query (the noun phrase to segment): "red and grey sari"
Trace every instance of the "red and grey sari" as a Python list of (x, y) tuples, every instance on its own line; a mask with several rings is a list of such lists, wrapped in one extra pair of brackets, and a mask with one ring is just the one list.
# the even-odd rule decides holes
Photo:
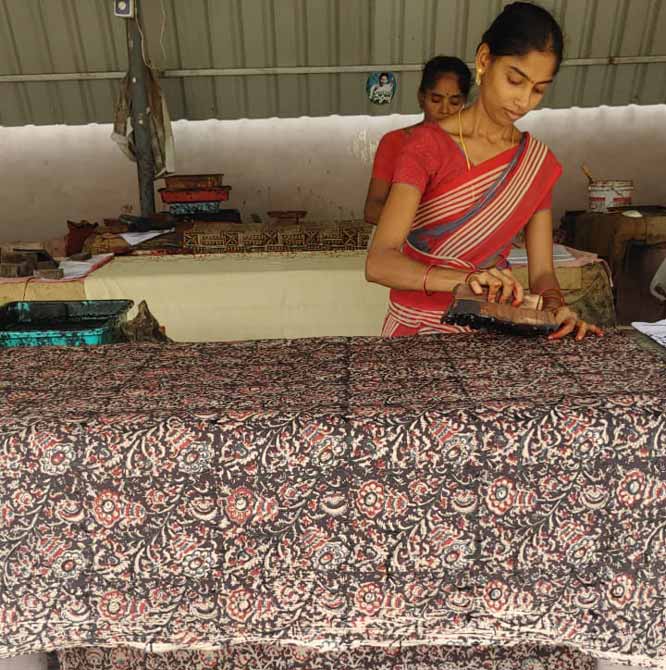
[[(400, 158), (393, 182), (409, 183), (422, 188), (423, 195), (410, 232), (403, 247), (403, 254), (425, 264), (469, 271), (489, 267), (508, 267), (507, 257), (513, 239), (537, 211), (550, 208), (550, 192), (561, 173), (561, 167), (552, 153), (544, 144), (527, 133), (523, 134), (519, 145), (467, 170), (461, 150), (439, 126), (428, 124)], [(398, 336), (438, 332), (467, 332), (468, 328), (440, 323), (442, 315), (452, 303), (453, 293), (439, 292), (427, 296), (424, 292), (391, 289), (388, 312), (382, 332), (383, 336)], [(424, 152), (424, 141), (432, 144)], [(427, 172), (427, 183), (422, 177)]]

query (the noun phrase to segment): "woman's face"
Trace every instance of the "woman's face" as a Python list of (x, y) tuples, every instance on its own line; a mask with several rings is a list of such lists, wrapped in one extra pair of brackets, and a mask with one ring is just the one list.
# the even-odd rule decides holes
[(465, 97), (460, 89), (459, 82), (457, 75), (452, 73), (447, 73), (439, 77), (436, 84), (433, 88), (425, 90), (425, 93), (419, 92), (418, 97), (420, 106), (424, 113), (424, 122), (438, 122), (449, 116), (458, 112), (463, 106), (465, 102)]
[(539, 105), (555, 76), (556, 60), (554, 54), (547, 52), (533, 51), (523, 56), (511, 56), (491, 57), (486, 45), (482, 45), (477, 56), (477, 70), (481, 75), (482, 80), (479, 96), (486, 112), (497, 125), (508, 127)]
[(379, 83), (381, 86), (385, 86), (388, 82), (388, 78), (386, 75), (382, 75), (379, 79)]

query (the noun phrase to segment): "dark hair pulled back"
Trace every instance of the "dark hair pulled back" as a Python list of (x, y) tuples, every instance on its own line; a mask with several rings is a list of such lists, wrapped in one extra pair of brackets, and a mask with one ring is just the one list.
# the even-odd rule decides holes
[(421, 82), (419, 87), (419, 91), (424, 94), (427, 90), (432, 89), (436, 86), (439, 79), (446, 74), (453, 74), (457, 76), (458, 82), (461, 92), (466, 98), (469, 93), (471, 85), (471, 73), (467, 65), (460, 58), (438, 55), (428, 61), (423, 68)]
[(555, 56), (556, 61), (555, 74), (559, 70), (563, 57), (563, 37), (561, 28), (555, 19), (546, 9), (530, 2), (514, 2), (505, 6), (503, 11), (498, 15), (483, 36), (481, 44), (487, 44), (492, 56), (523, 56), (532, 51), (549, 52)]

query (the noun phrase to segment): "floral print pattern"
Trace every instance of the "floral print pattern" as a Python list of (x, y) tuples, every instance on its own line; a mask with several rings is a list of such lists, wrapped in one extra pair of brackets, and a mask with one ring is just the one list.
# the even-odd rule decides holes
[(94, 348), (5, 350), (0, 358), (0, 656), (60, 647), (64, 667), (133, 667), (137, 652), (154, 665), (153, 652), (166, 651), (175, 667), (201, 667), (213, 659), (233, 657), (234, 667), (297, 667), (393, 668), (398, 661), (423, 668), (588, 668), (590, 655), (663, 668), (666, 652), (666, 361), (623, 333), (581, 343), (512, 338), (493, 335), (330, 339), (181, 345), (115, 345)]
[(595, 660), (565, 647), (552, 648), (529, 645), (495, 648), (431, 646), (402, 647), (398, 645), (382, 648), (364, 647), (351, 650), (323, 652), (295, 645), (291, 646), (243, 644), (212, 651), (177, 650), (165, 653), (157, 653), (139, 649), (123, 647), (104, 649), (97, 647), (68, 650), (58, 653), (61, 670), (221, 670), (227, 668), (237, 670), (370, 670), (595, 670)]

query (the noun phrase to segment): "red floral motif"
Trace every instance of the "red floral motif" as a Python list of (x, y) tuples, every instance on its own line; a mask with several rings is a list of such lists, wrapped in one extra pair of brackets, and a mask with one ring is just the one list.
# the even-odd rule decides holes
[(626, 473), (619, 485), (617, 492), (617, 496), (620, 503), (627, 507), (633, 507), (641, 502), (646, 483), (646, 478), (644, 473), (639, 470), (634, 469)]
[(229, 593), (226, 606), (226, 612), (232, 620), (242, 623), (246, 621), (251, 616), (254, 609), (254, 596), (250, 590), (243, 588), (237, 588)]
[(278, 498), (286, 503), (292, 502), (297, 500), (299, 496), (299, 492), (296, 487), (295, 487), (290, 484), (283, 484), (278, 490)]
[(483, 602), (487, 610), (494, 614), (499, 614), (506, 610), (511, 600), (511, 592), (507, 584), (499, 580), (490, 580), (485, 586), (483, 590)]
[(98, 609), (100, 614), (103, 619), (108, 619), (114, 621), (120, 620), (124, 615), (127, 609), (127, 603), (125, 595), (119, 591), (111, 591), (104, 594), (99, 602)]
[(115, 491), (104, 489), (97, 495), (93, 504), (93, 516), (99, 524), (107, 528), (113, 527), (121, 518), (121, 508), (120, 497)]
[[(128, 670), (128, 668), (131, 664), (132, 658), (132, 650), (125, 647), (117, 647), (109, 650), (110, 658), (110, 665), (113, 670)], [(97, 666), (90, 666), (91, 668), (95, 668)]]
[(276, 586), (276, 597), (279, 604), (288, 609), (293, 608), (301, 604), (307, 593), (307, 586), (304, 582), (288, 579), (290, 580), (279, 580)]
[(190, 444), (179, 453), (178, 459), (178, 463), (182, 471), (194, 474), (202, 472), (210, 468), (213, 454), (211, 447), (205, 444)]
[(606, 594), (610, 604), (619, 609), (623, 608), (631, 602), (634, 596), (636, 585), (635, 579), (631, 574), (623, 573), (615, 576), (609, 583)]
[(76, 578), (85, 567), (85, 561), (83, 556), (80, 552), (72, 551), (68, 551), (61, 554), (56, 560), (53, 567), (54, 574), (63, 579), (68, 578)]
[(383, 590), (378, 584), (372, 583), (365, 583), (355, 592), (354, 601), (359, 611), (366, 615), (371, 616), (375, 615), (381, 607), (383, 598)]
[(469, 439), (465, 436), (454, 436), (446, 441), (443, 446), (445, 457), (450, 461), (463, 463), (468, 459), (470, 454)]
[(490, 484), (486, 497), (486, 504), (491, 511), (498, 515), (504, 515), (511, 509), (515, 501), (516, 495), (516, 487), (514, 481), (506, 477), (500, 477)]
[(442, 559), (444, 566), (448, 569), (460, 569), (468, 565), (471, 561), (474, 551), (474, 546), (470, 543), (462, 541), (455, 541), (445, 547), (441, 547)]
[[(314, 653), (304, 663), (311, 670), (341, 667), (356, 670), (393, 666), (522, 669), (537, 661), (549, 670), (588, 670), (590, 662), (579, 652), (538, 648), (534, 642), (557, 639), (603, 656), (629, 651), (643, 658), (661, 658), (666, 645), (662, 629), (647, 625), (660, 619), (666, 577), (660, 576), (666, 540), (658, 531), (666, 477), (655, 453), (666, 414), (666, 367), (650, 354), (638, 353), (617, 336), (544, 348), (539, 340), (521, 340), (507, 358), (507, 338), (478, 333), (471, 337), (373, 338), (185, 345), (16, 350), (0, 353), (0, 463), (0, 555), (4, 556), (5, 589), (0, 589), (0, 656), (44, 646), (120, 645), (129, 640), (159, 641), (180, 648), (167, 658), (137, 650), (116, 652), (122, 670), (188, 670), (206, 667), (296, 667), (291, 643), (308, 644)], [(558, 453), (569, 416), (600, 432), (593, 459), (583, 452), (590, 440)], [(42, 468), (41, 457), (70, 443), (82, 465), (55, 476)], [(76, 395), (52, 382), (74, 368), (90, 390)], [(99, 613), (101, 597), (116, 587), (124, 595), (108, 617)], [(475, 643), (474, 630), (486, 630), (491, 651), (463, 649), (456, 642)], [(507, 371), (532, 368), (538, 358), (541, 373), (523, 384)], [(215, 665), (191, 650), (221, 645)], [(427, 361), (427, 384), (414, 371), (414, 361)], [(494, 643), (494, 634), (508, 644), (527, 641), (525, 652)], [(112, 668), (106, 651), (87, 664)], [(53, 473), (68, 464), (64, 458), (43, 462)], [(225, 464), (207, 474), (196, 470), (208, 462)], [(465, 431), (465, 445), (441, 443)], [(418, 645), (420, 636), (452, 644)], [(356, 498), (368, 481), (369, 504)], [(86, 663), (67, 663), (66, 670), (84, 670)], [(245, 634), (268, 643), (244, 643)], [(309, 425), (316, 437), (302, 439)]]
[(17, 512), (23, 513), (31, 509), (35, 501), (33, 496), (30, 492), (23, 490), (18, 490), (11, 496), (12, 505)]
[(40, 467), (44, 473), (55, 476), (63, 474), (68, 470), (75, 456), (74, 448), (70, 445), (66, 444), (59, 444), (46, 450), (40, 461)]
[(415, 581), (408, 583), (404, 591), (407, 601), (412, 604), (421, 604), (432, 595), (432, 590), (428, 588), (425, 584)]
[(227, 515), (231, 521), (239, 525), (244, 524), (252, 515), (254, 503), (254, 499), (253, 492), (249, 489), (245, 487), (239, 487), (232, 492), (226, 499), (225, 510)]
[(414, 501), (418, 503), (432, 495), (432, 491), (429, 486), (428, 483), (422, 480), (415, 480), (409, 483), (409, 495)]
[(547, 475), (541, 479), (540, 484), (540, 488), (543, 493), (547, 495), (558, 495), (562, 490), (562, 482), (555, 477), (550, 475)]
[(85, 652), (85, 660), (87, 667), (94, 669), (103, 667), (105, 659), (105, 655), (109, 652), (101, 648), (93, 648), (86, 648), (84, 654)]
[(348, 558), (348, 550), (342, 544), (329, 542), (320, 548), (315, 555), (314, 560), (315, 566), (321, 569), (328, 570), (333, 570), (338, 568), (344, 564)]
[(383, 485), (379, 482), (375, 480), (371, 480), (364, 483), (360, 488), (357, 495), (356, 502), (357, 507), (361, 513), (373, 519), (382, 512), (384, 507), (385, 494)]
[(215, 561), (215, 557), (212, 552), (201, 549), (197, 549), (182, 557), (183, 572), (190, 577), (194, 577), (201, 578), (207, 575)]
[(146, 502), (149, 507), (154, 509), (163, 507), (167, 502), (168, 499), (165, 493), (161, 490), (157, 488), (151, 488), (147, 493), (146, 498)]
[(547, 670), (546, 667), (542, 661), (536, 658), (527, 658), (522, 662), (521, 666), (521, 670)]

